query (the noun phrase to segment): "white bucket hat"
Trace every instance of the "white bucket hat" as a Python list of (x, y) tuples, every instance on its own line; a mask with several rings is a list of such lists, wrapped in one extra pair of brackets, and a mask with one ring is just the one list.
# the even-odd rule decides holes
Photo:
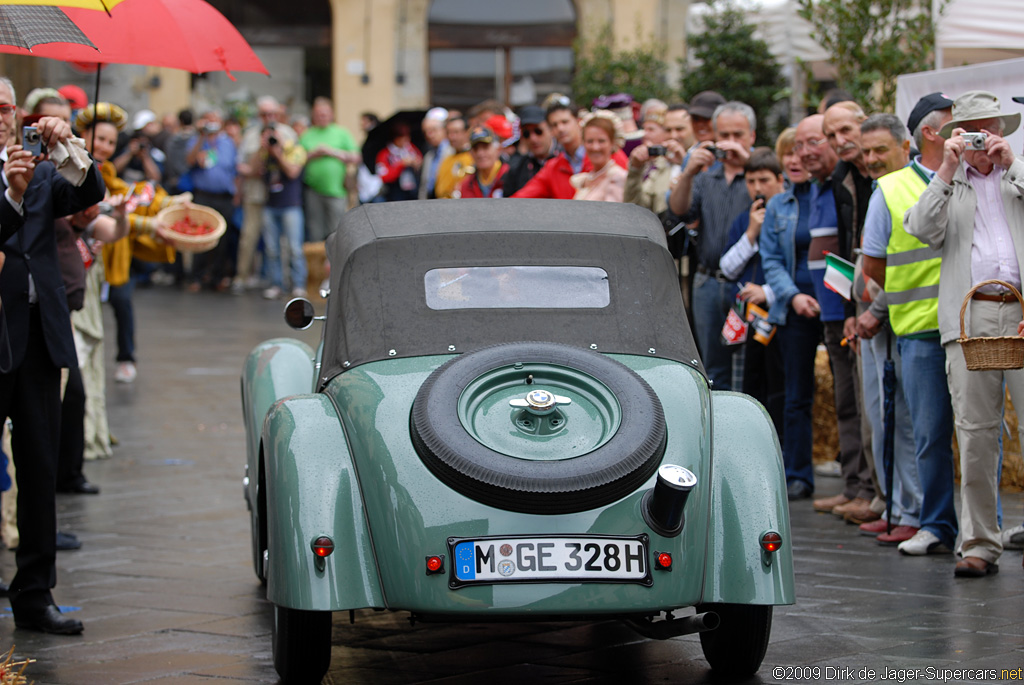
[(1005, 114), (1001, 112), (998, 98), (995, 94), (985, 91), (969, 91), (956, 98), (952, 107), (952, 120), (943, 126), (939, 134), (945, 138), (949, 138), (954, 128), (961, 127), (963, 123), (973, 121), (995, 118), (1001, 119), (1004, 128), (1001, 135), (1005, 137), (1016, 131), (1020, 124), (1021, 118), (1021, 113)]

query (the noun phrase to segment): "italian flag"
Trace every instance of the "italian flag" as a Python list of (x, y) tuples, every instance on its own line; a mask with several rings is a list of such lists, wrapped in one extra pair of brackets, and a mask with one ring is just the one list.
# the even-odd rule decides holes
[(830, 252), (825, 253), (826, 265), (824, 276), (824, 285), (831, 290), (847, 300), (851, 299), (852, 288), (854, 276), (854, 264)]

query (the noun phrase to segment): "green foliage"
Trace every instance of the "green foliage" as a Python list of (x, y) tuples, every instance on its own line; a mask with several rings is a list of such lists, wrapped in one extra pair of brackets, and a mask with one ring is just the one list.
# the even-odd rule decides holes
[(755, 27), (747, 22), (745, 13), (727, 1), (715, 5), (712, 11), (704, 15), (704, 33), (688, 35), (688, 43), (695, 61), (681, 63), (685, 73), (680, 84), (682, 96), (687, 99), (704, 90), (715, 90), (728, 100), (738, 100), (749, 104), (758, 115), (758, 141), (773, 141), (767, 126), (768, 113), (777, 102), (787, 97), (786, 84), (776, 60), (769, 50), (766, 42), (753, 36)]
[[(870, 111), (894, 111), (897, 75), (925, 70), (931, 67), (935, 33), (931, 0), (797, 0), (798, 14), (813, 25), (812, 37), (832, 56), (832, 62), (838, 73), (838, 86), (849, 91)], [(947, 0), (940, 0), (940, 14)]]
[(656, 97), (665, 100), (671, 96), (672, 90), (666, 83), (667, 65), (658, 55), (664, 53), (665, 46), (656, 42), (641, 43), (635, 49), (615, 51), (613, 33), (610, 25), (605, 25), (593, 41), (577, 40), (574, 46), (575, 56), (575, 70), (572, 82), (572, 95), (581, 107), (588, 107), (593, 99), (601, 95), (621, 92), (630, 93), (637, 102)]

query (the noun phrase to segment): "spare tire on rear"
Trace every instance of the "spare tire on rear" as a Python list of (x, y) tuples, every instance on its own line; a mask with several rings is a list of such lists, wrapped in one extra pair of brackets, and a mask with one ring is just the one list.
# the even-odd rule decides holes
[[(416, 451), (433, 474), (451, 488), (479, 502), (502, 509), (531, 514), (562, 514), (582, 511), (610, 504), (636, 490), (654, 474), (661, 462), (667, 437), (663, 408), (652, 388), (630, 368), (601, 354), (561, 344), (542, 342), (518, 342), (491, 346), (456, 357), (435, 370), (422, 385), (412, 406), (411, 435)], [(613, 436), (592, 451), (567, 459), (538, 461), (502, 454), (482, 444), (468, 432), (459, 415), (459, 400), (467, 386), (482, 375), (504, 367), (536, 363), (568, 368), (589, 376), (607, 388), (618, 405), (620, 420)]]

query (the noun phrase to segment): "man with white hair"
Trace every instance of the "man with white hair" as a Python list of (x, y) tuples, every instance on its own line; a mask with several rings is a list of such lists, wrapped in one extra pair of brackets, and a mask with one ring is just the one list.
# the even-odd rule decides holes
[[(61, 408), (61, 369), (78, 364), (56, 244), (54, 220), (87, 208), (103, 199), (105, 188), (99, 169), (82, 149), (79, 159), (86, 168), (79, 173), (71, 163), (60, 173), (44, 154), (34, 154), (17, 143), (17, 106), (14, 87), (9, 79), (0, 75), (0, 160), (3, 164), (4, 189), (0, 193), (0, 240), (5, 258), (0, 276), (0, 300), (8, 328), (10, 357), (0, 376), (0, 422), (13, 421), (12, 446), (19, 492), (18, 501), (19, 545), (16, 558), (18, 570), (10, 585), (10, 603), (16, 627), (56, 634), (79, 634), (84, 628), (80, 621), (62, 614), (51, 593), (56, 583), (57, 517), (55, 495)], [(47, 150), (61, 148), (74, 155), (71, 126), (58, 116), (43, 116), (34, 125)]]
[[(951, 120), (938, 132), (945, 139), (941, 163), (919, 200), (904, 216), (905, 231), (941, 252), (941, 267), (938, 285), (938, 328), (946, 356), (947, 379), (953, 406), (961, 469), (960, 561), (955, 564), (954, 576), (969, 578), (984, 577), (998, 572), (998, 561), (1003, 550), (997, 517), (998, 471), (1005, 384), (1016, 406), (1024, 406), (1024, 370), (969, 370), (964, 348), (960, 342), (960, 308), (966, 297), (966, 331), (971, 338), (1017, 336), (1021, 307), (1008, 285), (1020, 291), (1024, 249), (1024, 240), (1014, 239), (1024, 231), (1024, 158), (1014, 155), (1006, 138), (1020, 126), (1021, 115), (1001, 113), (998, 97), (987, 91), (968, 91), (954, 101)], [(1024, 423), (1017, 432), (1024, 433)]]
[[(871, 475), (872, 453), (871, 425), (864, 416), (862, 382), (854, 345), (843, 346), (842, 339), (854, 340), (856, 310), (865, 308), (870, 301), (846, 301), (822, 286), (817, 295), (823, 311), (823, 333), (834, 381), (833, 397), (837, 420), (840, 470), (844, 483), (843, 491), (834, 497), (815, 500), (816, 511), (830, 512), (852, 523), (859, 524), (877, 520), (882, 500), (877, 498)], [(816, 256), (817, 268), (824, 270), (823, 252), (831, 252), (850, 261), (855, 261), (853, 250), (859, 244), (872, 183), (866, 168), (860, 144), (862, 123), (867, 117), (859, 105), (844, 99), (824, 109), (822, 131), (838, 160), (828, 179), (835, 203), (835, 224), (816, 230), (809, 250)]]
[(732, 350), (721, 342), (721, 332), (728, 312), (734, 301), (735, 283), (727, 278), (720, 269), (719, 263), (727, 242), (729, 226), (736, 216), (749, 210), (751, 199), (747, 191), (744, 172), (756, 135), (756, 119), (753, 109), (748, 104), (733, 101), (718, 106), (711, 117), (717, 140), (713, 143), (704, 142), (692, 151), (669, 199), (669, 208), (686, 222), (700, 220), (697, 273), (694, 279), (693, 294), (693, 321), (703, 362), (716, 390), (732, 390)]
[(454, 148), (448, 140), (446, 132), (446, 124), (449, 114), (447, 109), (440, 107), (434, 107), (429, 110), (423, 120), (421, 126), (428, 148), (424, 153), (418, 199), (431, 199), (436, 197), (434, 190), (440, 165), (445, 159), (454, 153)]

